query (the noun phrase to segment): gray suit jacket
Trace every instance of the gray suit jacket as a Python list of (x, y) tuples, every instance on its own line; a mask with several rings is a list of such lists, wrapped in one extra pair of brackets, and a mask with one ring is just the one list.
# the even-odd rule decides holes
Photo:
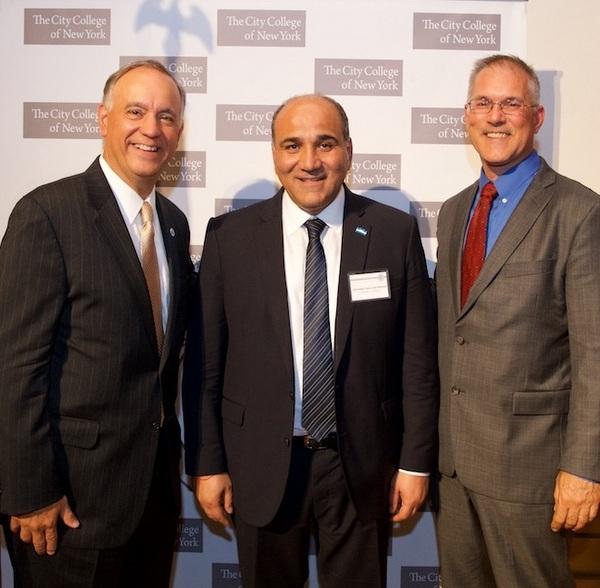
[(173, 204), (158, 194), (157, 203), (170, 273), (170, 311), (162, 355), (158, 353), (148, 292), (140, 262), (112, 192), (97, 160), (83, 173), (42, 186), (20, 200), (11, 215), (0, 251), (0, 331), (0, 511), (18, 515), (46, 506), (66, 494), (82, 526), (76, 530), (65, 530), (63, 544), (91, 548), (119, 546), (134, 532), (143, 511), (151, 482), (157, 446), (162, 399), (170, 433), (173, 490), (178, 489), (179, 429), (174, 414), (180, 349), (185, 329), (191, 266), (188, 250), (189, 230), (184, 214)]
[(438, 221), (439, 254), (436, 276), (439, 318), (439, 354), (441, 385), (440, 437), (440, 471), (448, 476), (457, 473), (466, 488), (499, 499), (528, 503), (552, 503), (555, 474), (559, 468), (589, 479), (600, 480), (600, 197), (580, 184), (556, 173), (542, 160), (542, 166), (499, 237), (471, 291), (463, 310), (460, 306), (460, 272), (463, 237), (477, 182), (443, 204)]

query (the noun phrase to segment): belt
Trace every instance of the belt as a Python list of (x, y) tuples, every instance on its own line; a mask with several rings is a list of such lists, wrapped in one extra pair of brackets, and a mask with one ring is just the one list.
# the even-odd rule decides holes
[(300, 445), (305, 448), (314, 451), (325, 449), (329, 449), (337, 451), (338, 447), (337, 437), (336, 433), (330, 433), (320, 441), (317, 440), (309, 435), (297, 436), (293, 438), (295, 444)]

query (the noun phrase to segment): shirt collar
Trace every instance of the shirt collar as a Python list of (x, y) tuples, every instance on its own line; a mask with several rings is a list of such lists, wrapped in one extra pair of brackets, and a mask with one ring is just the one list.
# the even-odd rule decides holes
[[(499, 195), (505, 198), (510, 198), (512, 194), (518, 192), (520, 187), (525, 184), (530, 182), (532, 177), (538, 172), (541, 163), (541, 159), (535, 149), (530, 155), (500, 176), (493, 182)], [(479, 191), (490, 181), (482, 169), (479, 181)]]
[(342, 185), (335, 199), (324, 209), (316, 215), (312, 215), (299, 207), (291, 198), (285, 190), (282, 199), (282, 213), (283, 229), (285, 234), (289, 235), (302, 227), (306, 221), (312, 218), (319, 218), (323, 221), (330, 227), (341, 227), (343, 223), (345, 196), (344, 186)]
[(154, 187), (150, 194), (144, 199), (115, 172), (112, 169), (103, 156), (100, 156), (99, 162), (111, 189), (116, 199), (122, 214), (129, 225), (134, 225), (139, 214), (144, 201), (149, 202), (156, 211), (156, 191)]

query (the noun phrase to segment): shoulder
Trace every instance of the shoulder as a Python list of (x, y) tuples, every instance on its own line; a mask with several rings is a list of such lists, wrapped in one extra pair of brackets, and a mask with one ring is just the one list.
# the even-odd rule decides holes
[(81, 199), (76, 197), (86, 193), (85, 172), (55, 180), (37, 187), (20, 198), (16, 203), (10, 215), (9, 223), (24, 222), (35, 219), (41, 220), (45, 219), (52, 222), (52, 218), (59, 219), (64, 216), (64, 211), (76, 205)]
[(346, 216), (355, 212), (366, 221), (383, 229), (388, 228), (396, 230), (404, 228), (408, 228), (416, 224), (416, 218), (408, 213), (391, 206), (376, 201), (365, 196), (361, 196), (348, 190), (346, 192), (346, 203), (345, 212)]
[(85, 171), (47, 183), (36, 188), (24, 196), (20, 202), (33, 203), (50, 213), (55, 210), (62, 211), (64, 207), (71, 208), (82, 205), (86, 200), (82, 196), (94, 194), (100, 204), (112, 193), (99, 163), (98, 156)]
[(457, 207), (464, 202), (465, 199), (471, 201), (476, 193), (479, 184), (479, 180), (477, 180), (466, 187), (443, 201), (441, 206), (439, 215), (449, 214)]
[(212, 218), (209, 222), (209, 229), (220, 231), (237, 231), (252, 227), (259, 222), (276, 218), (281, 218), (281, 192), (278, 192), (275, 196), (247, 206), (233, 210)]
[(85, 191), (86, 182), (85, 181), (85, 172), (59, 179), (39, 186), (24, 196), (21, 200), (34, 202), (43, 207), (56, 205), (71, 201), (74, 194)]
[(563, 197), (567, 197), (571, 196), (582, 200), (588, 202), (593, 205), (597, 205), (600, 201), (600, 196), (592, 190), (578, 181), (563, 175), (559, 173), (549, 166), (546, 161), (542, 159), (541, 168), (536, 178), (535, 182), (545, 188), (554, 189), (559, 196)]

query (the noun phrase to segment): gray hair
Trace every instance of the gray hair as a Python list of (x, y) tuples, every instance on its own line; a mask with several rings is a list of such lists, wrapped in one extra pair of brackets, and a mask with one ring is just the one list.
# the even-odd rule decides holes
[(110, 111), (112, 104), (113, 93), (115, 85), (124, 75), (133, 70), (144, 67), (153, 69), (167, 76), (173, 81), (177, 88), (181, 101), (181, 105), (182, 115), (185, 108), (186, 100), (185, 91), (179, 82), (174, 76), (163, 64), (156, 60), (152, 59), (145, 59), (131, 62), (123, 66), (109, 76), (104, 85), (102, 102), (105, 108)]
[(475, 80), (478, 74), (485, 68), (506, 65), (519, 69), (528, 77), (528, 83), (529, 97), (532, 101), (534, 105), (538, 105), (540, 101), (540, 81), (535, 71), (531, 66), (515, 55), (503, 54), (496, 54), (482, 58), (475, 62), (469, 78), (468, 95), (468, 99), (472, 99), (472, 92)]

